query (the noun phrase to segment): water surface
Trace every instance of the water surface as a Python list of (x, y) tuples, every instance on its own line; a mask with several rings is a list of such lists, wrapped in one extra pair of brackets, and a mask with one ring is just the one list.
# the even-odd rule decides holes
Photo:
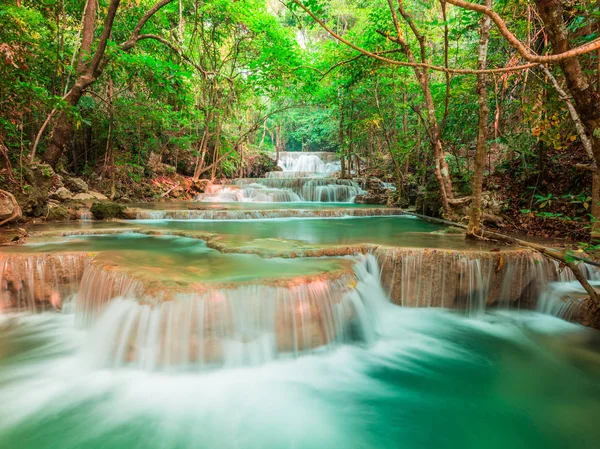
[(87, 356), (87, 332), (73, 328), (72, 316), (56, 314), (3, 316), (0, 321), (0, 447), (26, 449), (163, 449), (292, 448), (507, 449), (597, 449), (600, 433), (596, 417), (600, 416), (600, 355), (597, 333), (550, 317), (531, 313), (503, 313), (472, 319), (441, 310), (409, 310), (391, 306), (382, 316), (379, 341), (371, 346), (345, 346), (329, 352), (247, 368), (161, 373), (124, 369), (93, 369)]

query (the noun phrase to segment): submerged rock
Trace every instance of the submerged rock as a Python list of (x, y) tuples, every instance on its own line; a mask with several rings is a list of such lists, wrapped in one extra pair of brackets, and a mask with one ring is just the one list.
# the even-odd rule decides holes
[(112, 202), (95, 202), (90, 209), (95, 219), (105, 219), (126, 218), (125, 212), (126, 206)]

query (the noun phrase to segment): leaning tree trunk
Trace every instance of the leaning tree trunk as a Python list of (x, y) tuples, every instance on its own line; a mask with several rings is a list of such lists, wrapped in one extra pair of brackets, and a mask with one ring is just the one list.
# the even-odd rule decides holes
[[(45, 162), (55, 168), (60, 158), (72, 135), (73, 129), (73, 119), (68, 110), (62, 110), (55, 119), (47, 150), (44, 156)], [(71, 107), (75, 107), (83, 95), (84, 91), (88, 84), (84, 81), (83, 77), (78, 80), (65, 98), (66, 103)]]
[[(482, 232), (482, 193), (484, 173), (485, 158), (487, 147), (487, 124), (489, 116), (489, 108), (487, 92), (487, 75), (484, 73), (479, 73), (477, 86), (479, 105), (479, 113), (478, 136), (474, 168), (474, 172), (472, 188), (472, 199), (470, 215), (467, 231), (467, 236), (479, 236)], [(478, 53), (478, 70), (485, 70), (487, 65), (487, 58), (491, 25), (491, 18), (485, 14), (482, 18), (480, 37), (480, 43)], [(485, 6), (491, 8), (492, 0), (485, 0)]]

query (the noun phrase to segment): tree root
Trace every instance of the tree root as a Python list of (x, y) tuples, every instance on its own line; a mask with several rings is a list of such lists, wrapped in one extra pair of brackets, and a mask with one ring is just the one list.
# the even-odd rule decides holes
[(22, 218), (22, 213), (21, 209), (14, 196), (10, 193), (4, 190), (0, 190), (0, 195), (9, 198), (14, 207), (14, 211), (13, 214), (4, 220), (0, 221), (0, 227), (12, 221)]

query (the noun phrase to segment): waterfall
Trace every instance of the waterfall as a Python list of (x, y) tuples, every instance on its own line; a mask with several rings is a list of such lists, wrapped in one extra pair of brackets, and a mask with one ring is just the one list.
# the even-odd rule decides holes
[(292, 174), (291, 178), (297, 173), (310, 173), (310, 176), (330, 174), (341, 170), (341, 164), (336, 153), (328, 152), (280, 152), (279, 157), (278, 165), (282, 168), (283, 172), (288, 172)]
[[(557, 274), (555, 278), (556, 282), (551, 282), (546, 285), (541, 294), (537, 304), (537, 311), (564, 319), (569, 321), (577, 319), (583, 305), (583, 300), (589, 296), (575, 277), (571, 270), (565, 267), (562, 269), (557, 261), (551, 261), (553, 268)], [(578, 266), (586, 278), (592, 286), (596, 287), (600, 286), (600, 271), (598, 268), (581, 262)]]
[[(562, 310), (571, 307), (562, 305), (564, 292), (582, 291), (574, 282), (574, 276), (570, 269), (544, 257), (540, 253), (520, 250), (509, 250), (501, 252), (478, 252), (425, 249), (379, 247), (374, 253), (382, 268), (382, 282), (392, 301), (404, 307), (440, 307), (464, 309), (471, 314), (480, 314), (489, 307), (537, 308), (542, 312), (562, 316)], [(588, 279), (600, 279), (599, 271), (589, 265), (582, 268)]]
[(195, 201), (214, 202), (296, 202), (300, 201), (317, 202), (353, 202), (355, 197), (360, 194), (364, 194), (364, 191), (356, 181), (351, 180), (327, 178), (284, 178), (273, 177), (269, 178), (249, 179), (242, 178), (233, 180), (231, 185), (211, 185), (207, 187), (206, 192), (197, 196)]
[(354, 274), (326, 281), (322, 280), (285, 287), (262, 285), (243, 285), (233, 288), (211, 289), (204, 293), (179, 293), (171, 300), (136, 295), (134, 289), (107, 304), (92, 328), (88, 353), (93, 363), (99, 366), (133, 366), (144, 369), (153, 370), (174, 366), (232, 366), (260, 364), (281, 357), (295, 357), (308, 351), (329, 348), (339, 344), (358, 341), (368, 343), (374, 340), (376, 334), (377, 310), (388, 301), (379, 284), (379, 269), (374, 256), (358, 256)]
[(81, 253), (75, 254), (0, 254), (0, 312), (14, 310), (36, 312), (50, 309), (60, 310), (63, 306), (77, 290), (83, 272), (89, 263), (89, 255)]
[(159, 210), (159, 211), (140, 209), (136, 209), (136, 220), (249, 220), (279, 218), (331, 218), (354, 217), (399, 216), (405, 214), (401, 209), (379, 208), (351, 208), (337, 207), (333, 209), (281, 209), (249, 210)]
[(301, 153), (281, 152), (279, 158), (279, 165), (283, 171), (267, 173), (265, 178), (249, 179), (234, 179), (229, 185), (209, 185), (204, 193), (197, 195), (195, 201), (208, 202), (353, 202), (356, 196), (365, 192), (356, 181), (331, 178), (332, 174), (340, 170), (340, 162), (335, 153)]

